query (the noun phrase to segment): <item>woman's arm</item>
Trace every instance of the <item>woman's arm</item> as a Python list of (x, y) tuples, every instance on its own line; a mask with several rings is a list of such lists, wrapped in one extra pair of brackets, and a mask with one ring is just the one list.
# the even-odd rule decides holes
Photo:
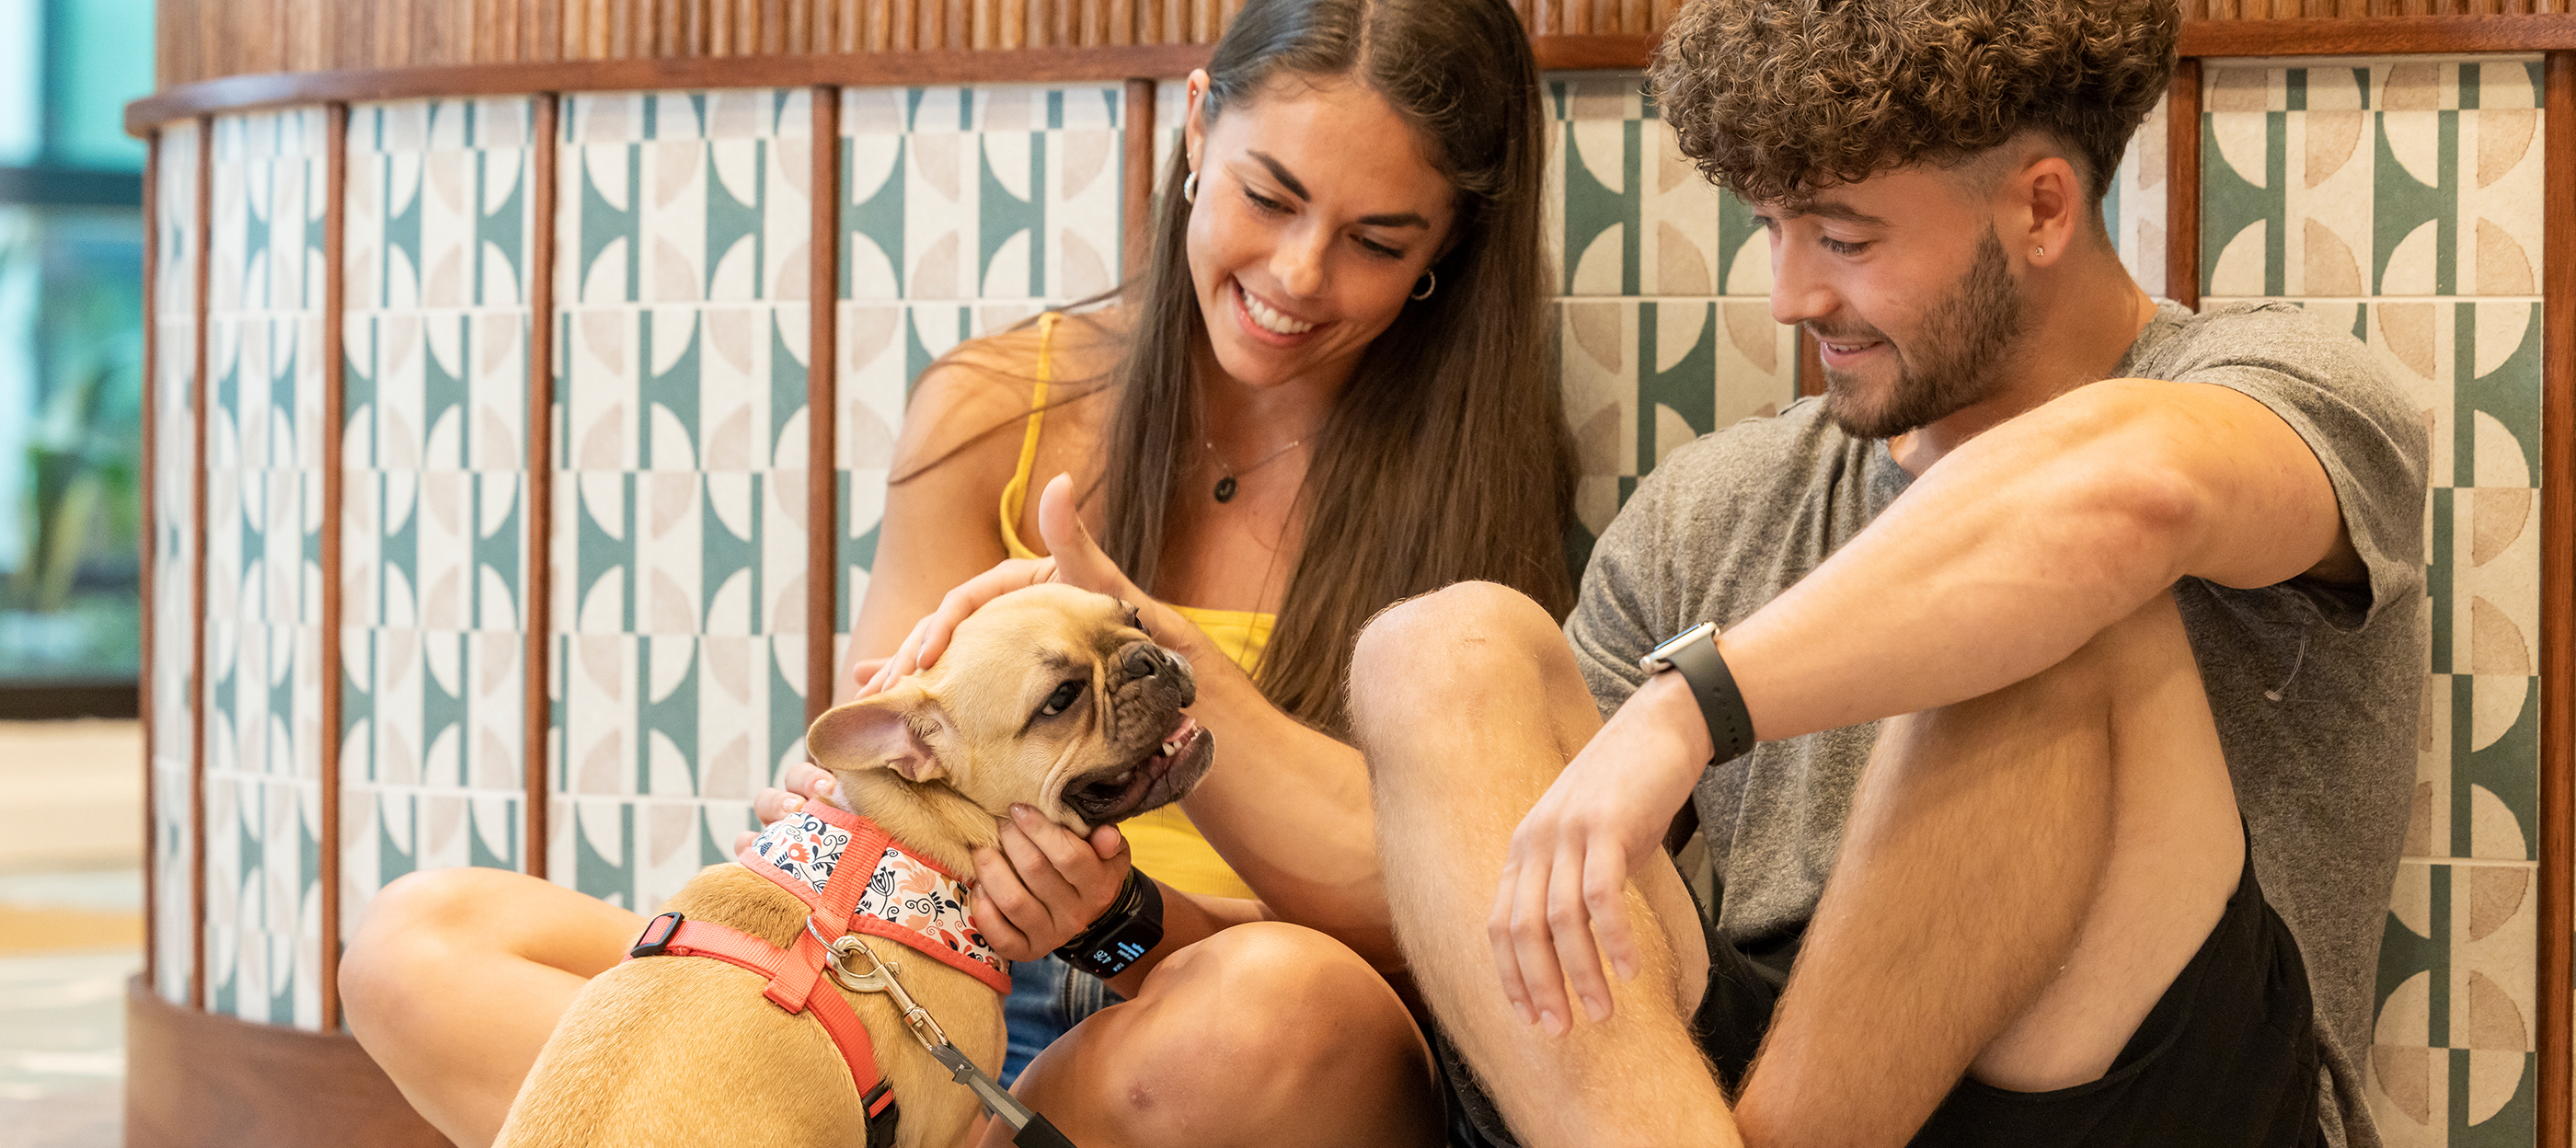
[[(937, 660), (957, 622), (994, 597), (1037, 582), (1060, 581), (1120, 598), (1138, 607), (1154, 639), (1190, 659), (1199, 692), (1190, 712), (1214, 739), (1218, 764), (1185, 803), (1194, 823), (1265, 903), (1268, 917), (1312, 927), (1332, 935), (1384, 970), (1401, 966), (1381, 886), (1365, 765), (1358, 751), (1304, 725), (1273, 706), (1244, 673), (1195, 627), (1142, 592), (1101, 552), (1077, 517), (1069, 479), (1050, 482), (1041, 499), (1040, 525), (1052, 557), (1002, 564), (957, 586), (914, 629), (861, 693), (868, 693)], [(1199, 897), (1185, 914), (1167, 897), (1166, 940), (1140, 967), (1183, 945), (1184, 917), (1194, 929), (1200, 914), (1219, 927), (1245, 915), (1244, 902)]]
[(835, 704), (851, 699), (857, 688), (856, 663), (883, 657), (906, 635), (913, 621), (934, 609), (949, 589), (1008, 558), (998, 532), (1000, 496), (1013, 473), (1022, 437), (1017, 431), (1028, 409), (1028, 390), (1010, 375), (953, 358), (928, 368), (916, 383), (892, 461), (893, 482), (887, 485), (876, 553), (844, 658), (830, 687)]

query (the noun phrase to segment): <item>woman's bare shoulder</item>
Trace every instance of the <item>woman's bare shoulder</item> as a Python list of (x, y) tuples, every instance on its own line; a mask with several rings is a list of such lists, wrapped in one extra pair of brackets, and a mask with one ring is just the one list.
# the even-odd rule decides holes
[(1047, 402), (1050, 412), (1097, 389), (1115, 369), (1126, 348), (1124, 315), (1112, 311), (1066, 316), (1050, 339), (1035, 321), (963, 342), (926, 368), (913, 384), (897, 449), (897, 471), (936, 466), (953, 458), (990, 456), (1007, 471), (1017, 456), (1020, 437), (1016, 432), (1036, 404), (1041, 352), (1048, 359), (1052, 382)]

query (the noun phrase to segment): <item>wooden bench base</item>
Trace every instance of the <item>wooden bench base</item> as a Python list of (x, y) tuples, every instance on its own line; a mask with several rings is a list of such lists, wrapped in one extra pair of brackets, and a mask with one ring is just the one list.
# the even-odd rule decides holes
[(342, 1032), (317, 1032), (247, 1022), (170, 1003), (149, 990), (139, 976), (129, 982), (127, 1015), (126, 1142), (129, 1148), (211, 1148), (255, 1144), (270, 1148), (337, 1148), (355, 1143), (377, 1148), (451, 1148), (450, 1142), (418, 1115), (352, 1037)]

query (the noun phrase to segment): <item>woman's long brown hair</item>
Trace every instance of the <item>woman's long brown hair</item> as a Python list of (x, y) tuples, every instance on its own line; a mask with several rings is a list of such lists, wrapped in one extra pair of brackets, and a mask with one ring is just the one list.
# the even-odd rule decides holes
[[(1488, 580), (1515, 587), (1561, 618), (1573, 605), (1562, 532), (1571, 507), (1575, 455), (1557, 381), (1557, 351), (1541, 228), (1544, 139), (1538, 75), (1521, 25), (1505, 0), (1249, 0), (1213, 50), (1202, 122), (1261, 96), (1268, 81), (1285, 76), (1350, 78), (1381, 94), (1425, 140), (1426, 152), (1458, 191), (1454, 243), (1435, 264), (1437, 290), (1406, 309), (1365, 351), (1320, 431), (1298, 501), (1308, 512), (1303, 541), (1256, 679), (1273, 704), (1328, 733), (1347, 731), (1346, 677), (1356, 631), (1386, 605), (1462, 580)], [(1178, 476), (1200, 440), (1194, 349), (1208, 339), (1184, 249), (1189, 207), (1180, 193), (1188, 159), (1177, 148), (1157, 209), (1154, 237), (1110, 426), (1104, 481), (1104, 550), (1145, 590), (1153, 592)]]

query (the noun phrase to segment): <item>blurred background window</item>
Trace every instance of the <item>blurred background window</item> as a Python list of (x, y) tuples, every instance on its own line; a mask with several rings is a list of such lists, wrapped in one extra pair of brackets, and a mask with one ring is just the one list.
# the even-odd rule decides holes
[(139, 656), (139, 465), (143, 236), (140, 209), (145, 146), (122, 131), (123, 105), (150, 92), (153, 77), (151, 0), (0, 0), (0, 717), (66, 716), (74, 712), (131, 714)]

